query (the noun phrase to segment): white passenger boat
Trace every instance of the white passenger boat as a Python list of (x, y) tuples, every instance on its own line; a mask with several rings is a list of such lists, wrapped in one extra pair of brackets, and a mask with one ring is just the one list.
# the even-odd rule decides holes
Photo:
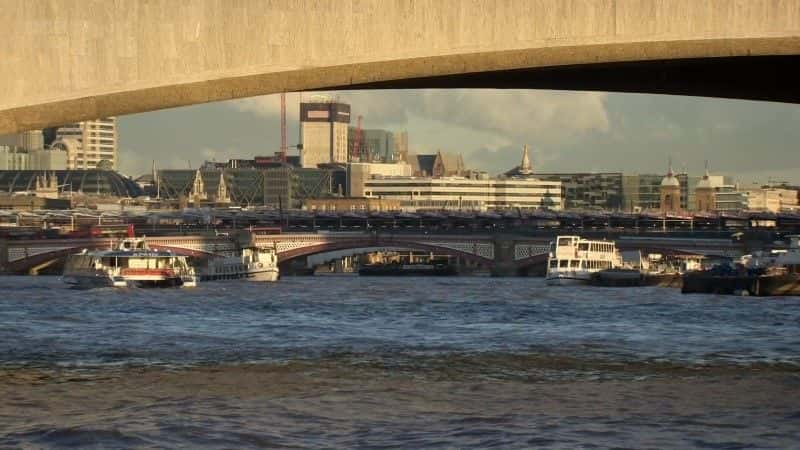
[(277, 256), (274, 248), (265, 248), (253, 246), (249, 246), (241, 249), (237, 256), (213, 258), (208, 260), (207, 265), (200, 270), (200, 279), (203, 281), (224, 280), (245, 278), (254, 281), (267, 281), (272, 282), (277, 281), (279, 273)]
[(150, 249), (143, 238), (126, 238), (121, 241), (116, 249), (108, 250), (88, 251), (84, 249), (81, 253), (70, 255), (65, 264), (62, 280), (68, 284), (81, 288), (102, 287), (196, 287), (197, 279), (194, 269), (188, 264), (187, 258), (168, 251)]
[(583, 239), (578, 236), (558, 236), (555, 242), (551, 244), (547, 267), (546, 284), (551, 285), (563, 285), (588, 284), (591, 279), (592, 274), (604, 270), (622, 268), (622, 259), (613, 242), (603, 240), (599, 241)]

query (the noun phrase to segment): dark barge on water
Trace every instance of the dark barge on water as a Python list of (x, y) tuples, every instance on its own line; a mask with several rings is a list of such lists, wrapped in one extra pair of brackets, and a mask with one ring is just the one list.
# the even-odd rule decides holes
[(730, 295), (776, 296), (800, 296), (800, 275), (796, 272), (790, 272), (784, 268), (770, 268), (769, 270), (727, 274), (715, 269), (684, 274), (683, 280), (682, 293), (704, 293)]
[(734, 295), (773, 296), (800, 296), (800, 236), (790, 236), (790, 245), (787, 250), (775, 251), (771, 254), (766, 256), (755, 256), (749, 255), (743, 258), (742, 262), (734, 266), (726, 265), (717, 266), (708, 270), (687, 273), (683, 277), (682, 293), (704, 293)]
[(593, 273), (588, 284), (595, 286), (614, 287), (658, 286), (659, 287), (681, 287), (681, 274), (677, 272), (649, 272), (635, 269), (616, 268), (618, 269), (609, 269)]

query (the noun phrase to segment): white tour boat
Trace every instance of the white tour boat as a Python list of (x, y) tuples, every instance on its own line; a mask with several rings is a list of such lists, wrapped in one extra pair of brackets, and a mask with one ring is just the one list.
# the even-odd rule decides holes
[(267, 281), (272, 282), (277, 281), (279, 273), (277, 256), (274, 248), (265, 248), (253, 246), (248, 246), (241, 249), (240, 253), (236, 256), (211, 258), (205, 267), (200, 269), (200, 279), (203, 281), (224, 280), (245, 278), (254, 281)]
[(599, 241), (583, 239), (578, 236), (558, 236), (555, 243), (551, 243), (551, 248), (548, 259), (546, 281), (547, 285), (561, 285), (588, 284), (593, 274), (602, 270), (613, 269), (622, 267), (622, 259), (613, 242), (609, 241)]
[(62, 280), (71, 285), (84, 288), (99, 287), (196, 287), (197, 279), (194, 270), (188, 263), (187, 258), (168, 251), (150, 249), (143, 238), (126, 238), (121, 241), (116, 249), (91, 251), (84, 249), (81, 253), (70, 255), (65, 264)]

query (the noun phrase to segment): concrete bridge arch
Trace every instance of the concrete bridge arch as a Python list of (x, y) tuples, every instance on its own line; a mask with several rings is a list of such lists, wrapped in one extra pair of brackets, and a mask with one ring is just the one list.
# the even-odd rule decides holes
[(6, 30), (0, 51), (0, 134), (91, 119), (278, 92), (339, 88), (428, 87), (516, 87), (671, 93), (800, 102), (800, 88), (795, 81), (800, 73), (800, 0), (669, 0), (336, 0), (215, 1), (132, 0), (121, 2), (91, 2), (91, 13), (86, 13), (84, 2), (63, 0), (5, 0), (0, 15)]

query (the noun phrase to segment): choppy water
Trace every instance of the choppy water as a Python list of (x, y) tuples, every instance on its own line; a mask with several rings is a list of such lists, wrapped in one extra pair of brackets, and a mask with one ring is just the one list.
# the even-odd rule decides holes
[(538, 279), (297, 277), (270, 284), (219, 282), (184, 290), (68, 290), (54, 278), (0, 277), (0, 399), (0, 447), (231, 447), (439, 447), (666, 448), (792, 448), (800, 439), (800, 298), (761, 299), (680, 294), (670, 289), (551, 288)]

